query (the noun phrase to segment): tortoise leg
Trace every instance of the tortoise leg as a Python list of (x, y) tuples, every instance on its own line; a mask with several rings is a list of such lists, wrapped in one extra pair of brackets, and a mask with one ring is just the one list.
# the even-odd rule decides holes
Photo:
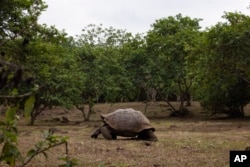
[(145, 140), (154, 141), (158, 141), (158, 139), (154, 133), (154, 131), (152, 130), (145, 130), (141, 132), (138, 134), (138, 139)]
[(114, 139), (112, 140), (116, 139), (116, 135), (112, 134), (112, 133), (108, 127), (107, 126), (103, 126), (102, 128), (101, 126), (101, 133), (105, 139), (110, 140), (111, 140)]
[(101, 128), (103, 127), (101, 127), (99, 128), (91, 134), (91, 138), (95, 138), (96, 139), (97, 138), (100, 133), (101, 135)]

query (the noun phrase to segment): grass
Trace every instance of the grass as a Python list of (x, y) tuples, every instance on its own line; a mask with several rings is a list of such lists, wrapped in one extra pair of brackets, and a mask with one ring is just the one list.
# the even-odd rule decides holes
[[(48, 111), (38, 118), (34, 126), (27, 126), (27, 121), (23, 119), (19, 122), (19, 133), (20, 131), (19, 147), (23, 154), (28, 151), (37, 141), (41, 140), (42, 131), (47, 130), (52, 127), (58, 129), (55, 135), (69, 136), (69, 152), (70, 156), (78, 159), (78, 163), (80, 167), (169, 167), (194, 167), (199, 166), (210, 167), (218, 167), (229, 166), (229, 150), (243, 150), (250, 145), (250, 121), (247, 119), (238, 120), (216, 119), (209, 119), (201, 114), (201, 108), (198, 103), (194, 103), (190, 110), (193, 111), (195, 116), (183, 119), (179, 118), (168, 118), (169, 112), (164, 105), (154, 104), (150, 105), (146, 114), (149, 118), (152, 124), (156, 129), (156, 134), (159, 139), (159, 142), (153, 142), (129, 140), (125, 138), (119, 137), (118, 140), (110, 141), (106, 140), (101, 136), (96, 139), (91, 139), (90, 135), (96, 128), (102, 124), (99, 118), (100, 113), (113, 111), (118, 108), (122, 108), (129, 107), (144, 111), (145, 104), (141, 103), (118, 103), (113, 105), (105, 104), (98, 105), (94, 108), (96, 112), (92, 117), (92, 121), (88, 122), (82, 122), (82, 117), (80, 112), (75, 109), (70, 112), (66, 112), (61, 109), (55, 109)], [(35, 158), (28, 166), (31, 167), (53, 167), (63, 163), (57, 158), (64, 155), (64, 146), (51, 149), (48, 153), (48, 159), (45, 159), (42, 155)], [(60, 118), (63, 115), (68, 117), (70, 121), (67, 125), (52, 120), (56, 117)], [(248, 105), (247, 112), (250, 112), (250, 108)]]

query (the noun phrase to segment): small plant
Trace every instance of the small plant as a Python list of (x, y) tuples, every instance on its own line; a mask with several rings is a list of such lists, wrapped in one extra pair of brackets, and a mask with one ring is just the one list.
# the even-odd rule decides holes
[(18, 132), (16, 124), (19, 119), (19, 118), (16, 114), (17, 108), (15, 107), (9, 107), (9, 108), (6, 112), (5, 120), (4, 121), (0, 121), (0, 144), (3, 145), (2, 150), (0, 156), (0, 162), (3, 162), (7, 164), (12, 167), (16, 167), (18, 163), (18, 167), (23, 167), (30, 163), (32, 159), (36, 156), (40, 154), (43, 154), (47, 159), (47, 155), (46, 153), (48, 150), (57, 146), (64, 145), (65, 147), (65, 157), (60, 158), (60, 160), (63, 160), (65, 164), (59, 165), (59, 167), (71, 167), (76, 165), (76, 159), (70, 159), (68, 155), (68, 139), (67, 137), (57, 136), (54, 135), (48, 131), (45, 131), (43, 135), (43, 140), (35, 144), (34, 148), (30, 149), (27, 153), (25, 157), (21, 155), (21, 154), (17, 146), (18, 144)]

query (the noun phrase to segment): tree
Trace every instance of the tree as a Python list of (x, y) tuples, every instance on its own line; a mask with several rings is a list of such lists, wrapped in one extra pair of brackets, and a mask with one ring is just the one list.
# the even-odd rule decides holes
[(48, 107), (61, 105), (68, 108), (73, 106), (79, 99), (79, 92), (84, 78), (84, 74), (79, 73), (79, 69), (75, 55), (74, 46), (74, 41), (71, 37), (67, 37), (66, 32), (61, 32), (54, 27), (48, 27), (45, 25), (40, 25), (36, 22), (39, 16), (47, 7), (42, 0), (30, 1), (31, 0), (17, 1), (5, 1), (1, 1), (1, 24), (0, 37), (2, 38), (0, 46), (1, 54), (1, 63), (2, 65), (0, 73), (1, 81), (0, 85), (1, 89), (2, 99), (7, 99), (8, 103), (22, 107), (24, 103), (30, 96), (35, 97), (34, 106), (34, 110), (31, 111), (31, 124), (34, 124), (34, 120), (42, 111)]
[(181, 101), (180, 105), (179, 110), (181, 114), (185, 114), (184, 109), (184, 99), (190, 100), (191, 89), (193, 77), (194, 77), (191, 70), (192, 62), (191, 60), (196, 58), (191, 51), (195, 47), (200, 34), (199, 29), (200, 28), (199, 23), (200, 19), (192, 19), (189, 17), (183, 17), (180, 13), (174, 17), (171, 16), (169, 17), (157, 20), (152, 26), (152, 30), (149, 31), (146, 38), (147, 42), (147, 51), (150, 58), (147, 65), (150, 68), (148, 84), (156, 89), (163, 99), (165, 99), (174, 111), (178, 111), (167, 101), (167, 96), (172, 93), (180, 95), (180, 99)]
[(67, 138), (63, 137), (55, 136), (46, 132), (44, 140), (37, 143), (34, 149), (27, 152), (27, 156), (23, 157), (17, 146), (18, 144), (18, 134), (16, 124), (16, 119), (20, 118), (15, 114), (23, 102), (25, 114), (23, 115), (29, 115), (33, 108), (35, 101), (35, 95), (41, 90), (33, 83), (35, 70), (37, 64), (28, 64), (34, 62), (32, 59), (35, 55), (38, 60), (42, 54), (38, 51), (34, 56), (35, 49), (29, 46), (34, 46), (34, 40), (40, 32), (39, 31), (41, 27), (37, 24), (37, 20), (42, 11), (47, 7), (42, 0), (0, 0), (0, 51), (1, 55), (0, 60), (0, 93), (1, 103), (3, 99), (8, 106), (6, 112), (6, 116), (4, 121), (0, 121), (0, 142), (2, 147), (0, 157), (0, 161), (4, 162), (10, 166), (16, 166), (17, 162), (22, 166), (26, 165), (37, 155), (41, 153), (46, 154), (46, 150), (65, 143), (66, 157), (63, 158), (66, 164), (62, 166), (71, 166), (75, 165), (75, 162), (70, 160), (68, 156)]
[[(24, 70), (28, 71), (22, 66), (21, 62), (24, 50), (33, 34), (37, 29), (37, 20), (41, 12), (45, 10), (47, 6), (45, 5), (43, 1), (39, 0), (35, 1), (25, 0), (21, 1), (7, 0), (2, 0), (0, 3), (0, 10), (1, 14), (0, 23), (0, 36), (1, 66), (1, 86), (2, 88), (7, 81), (6, 79), (6, 75), (9, 82), (11, 79), (16, 80), (13, 86), (17, 87), (22, 77)], [(5, 92), (0, 93), (7, 95), (11, 91), (13, 87), (9, 88), (9, 89), (5, 87)], [(11, 73), (16, 73), (12, 76), (7, 74)]]
[(250, 24), (250, 17), (239, 13), (226, 13), (223, 17), (227, 21), (224, 23), (219, 23), (207, 30), (208, 31), (205, 35), (204, 46), (204, 55), (201, 61), (203, 70), (199, 70), (201, 75), (201, 80), (200, 88), (201, 100), (204, 107), (214, 114), (215, 113), (224, 113), (230, 116), (243, 116), (244, 112), (243, 107), (250, 101), (250, 91), (249, 86), (250, 70), (248, 65), (250, 61), (249, 57), (250, 49), (249, 50), (250, 44), (249, 32)]
[[(107, 28), (103, 28), (102, 25), (89, 25), (83, 30), (83, 34), (79, 35), (78, 46), (78, 57), (82, 72), (86, 74), (86, 80), (83, 88), (82, 89), (82, 104), (79, 104), (78, 108), (82, 111), (85, 121), (88, 121), (93, 110), (92, 109), (95, 103), (100, 101), (111, 102), (115, 102), (119, 99), (126, 98), (127, 96), (127, 90), (131, 88), (131, 83), (127, 76), (127, 72), (124, 68), (123, 63), (123, 57), (121, 53), (121, 48), (124, 43), (129, 40), (131, 35), (122, 30), (115, 29), (111, 27)], [(85, 112), (83, 106), (81, 105), (87, 103), (89, 106), (89, 111)]]
[(130, 90), (126, 92), (126, 94), (130, 100), (137, 100), (135, 101), (144, 100), (150, 101), (154, 99), (152, 99), (148, 96), (146, 94), (146, 100), (144, 94), (148, 91), (147, 87), (144, 84), (148, 74), (147, 73), (148, 67), (146, 66), (148, 59), (147, 60), (146, 50), (146, 46), (145, 37), (140, 34), (136, 34), (135, 36), (131, 36), (130, 40), (126, 40), (128, 41), (122, 45), (121, 51), (122, 57), (121, 66), (124, 66), (124, 68), (126, 72), (126, 77), (130, 82), (132, 84), (130, 89), (127, 90)]
[(75, 50), (74, 42), (71, 38), (67, 38), (65, 33), (57, 30), (56, 28), (52, 27), (41, 26), (41, 32), (34, 39), (27, 48), (25, 56), (26, 56), (25, 64), (33, 73), (35, 79), (34, 84), (38, 86), (40, 90), (35, 93), (36, 100), (35, 101), (34, 109), (31, 113), (31, 124), (33, 124), (37, 116), (44, 110), (49, 107), (58, 106), (62, 106), (67, 108), (71, 108), (78, 102), (80, 98), (79, 93), (81, 90), (84, 80), (84, 74), (80, 71), (80, 67), (78, 66), (77, 61)]
[[(48, 6), (41, 0), (33, 0), (35, 1), (29, 0), (2, 0), (0, 3), (0, 13), (1, 11), (0, 26), (1, 26), (0, 33), (1, 41), (0, 46), (2, 46), (8, 42), (10, 40), (23, 38), (23, 40), (26, 36), (26, 40), (29, 40), (31, 34), (35, 29), (36, 31), (38, 17), (40, 16), (41, 12), (45, 10)], [(23, 42), (27, 42), (29, 41), (25, 41)]]
[(1, 14), (0, 23), (0, 50), (1, 54), (0, 61), (0, 86), (1, 102), (5, 102), (7, 104), (18, 105), (19, 102), (25, 100), (33, 94), (34, 88), (34, 84), (32, 84), (33, 77), (32, 77), (30, 69), (27, 68), (23, 62), (25, 60), (24, 56), (26, 48), (33, 36), (36, 32), (38, 28), (37, 20), (41, 12), (45, 10), (47, 6), (45, 4), (42, 0), (33, 1), (27, 0), (20, 1), (12, 0), (4, 0), (0, 2), (0, 10)]

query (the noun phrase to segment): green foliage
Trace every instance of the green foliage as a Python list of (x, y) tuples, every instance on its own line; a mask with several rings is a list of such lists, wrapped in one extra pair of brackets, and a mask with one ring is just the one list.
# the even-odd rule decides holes
[(62, 164), (57, 167), (70, 167), (77, 166), (78, 162), (77, 164), (77, 159), (73, 159), (75, 158), (71, 159), (67, 158), (69, 157), (64, 157), (59, 159), (65, 162), (65, 164)]
[[(78, 36), (76, 41), (73, 37), (68, 37), (64, 31), (60, 31), (54, 26), (39, 25), (36, 20), (47, 7), (43, 0), (1, 0), (0, 5), (0, 34), (1, 38), (0, 45), (0, 100), (18, 108), (24, 108), (24, 115), (31, 118), (31, 124), (34, 124), (35, 118), (48, 107), (61, 106), (69, 109), (75, 106), (82, 110), (84, 119), (88, 120), (95, 103), (102, 102), (134, 101), (140, 99), (141, 94), (149, 94), (150, 90), (154, 90), (159, 98), (166, 100), (170, 94), (180, 95), (181, 101), (179, 110), (183, 110), (183, 100), (190, 100), (190, 95), (194, 94), (200, 98), (204, 107), (214, 111), (221, 110), (235, 110), (242, 112), (241, 108), (249, 101), (250, 70), (249, 66), (250, 60), (249, 55), (250, 49), (250, 17), (239, 13), (225, 13), (226, 22), (218, 24), (204, 31), (200, 30), (199, 22), (201, 19), (194, 19), (180, 14), (156, 20), (152, 27), (145, 36), (139, 34), (133, 35), (125, 31), (111, 27), (105, 28), (101, 25), (91, 24), (84, 28), (82, 34)], [(12, 106), (6, 113), (9, 120), (14, 119)], [(89, 112), (84, 111), (83, 104), (89, 104)]]
[(71, 42), (72, 42), (72, 38), (67, 38), (65, 33), (59, 31), (53, 27), (40, 26), (40, 29), (42, 33), (37, 35), (36, 38), (27, 45), (25, 54), (26, 58), (23, 64), (31, 71), (34, 78), (33, 84), (39, 89), (35, 93), (35, 99), (34, 110), (31, 111), (31, 124), (33, 124), (35, 119), (42, 111), (48, 107), (55, 106), (62, 106), (68, 108), (72, 108), (75, 104), (79, 103), (79, 98), (80, 92), (82, 88), (85, 76), (84, 74), (80, 72), (80, 68), (78, 65), (77, 60), (75, 56), (75, 49)]
[[(65, 149), (66, 155), (63, 159), (65, 166), (72, 166), (76, 164), (74, 158), (72, 161), (68, 156), (67, 138), (53, 135), (46, 132), (43, 140), (37, 143), (34, 148), (29, 151), (25, 157), (22, 156), (18, 148), (18, 134), (16, 122), (19, 118), (15, 113), (23, 107), (25, 116), (32, 115), (33, 111), (42, 106), (66, 103), (66, 106), (73, 105), (72, 99), (75, 99), (71, 95), (78, 91), (76, 87), (78, 83), (73, 80), (71, 73), (75, 74), (75, 60), (71, 53), (71, 39), (65, 37), (67, 34), (59, 32), (56, 28), (52, 27), (48, 28), (44, 25), (42, 26), (37, 24), (38, 17), (47, 7), (42, 0), (0, 0), (0, 11), (1, 15), (0, 22), (0, 51), (1, 55), (0, 60), (0, 92), (1, 102), (5, 102), (5, 104), (9, 104), (4, 121), (0, 121), (0, 144), (3, 145), (0, 156), (0, 161), (12, 166), (20, 164), (21, 167), (27, 165), (33, 158), (39, 154), (43, 154), (47, 157), (46, 151), (54, 147), (61, 145), (65, 145)], [(48, 88), (47, 92), (43, 92), (42, 88)], [(60, 86), (55, 83), (62, 83)], [(54, 74), (57, 78), (53, 78)], [(58, 92), (62, 92), (60, 95)], [(40, 99), (46, 99), (46, 101)]]
[[(152, 30), (149, 31), (146, 38), (147, 42), (147, 49), (148, 59), (147, 63), (150, 79), (147, 83), (148, 84), (158, 90), (164, 100), (170, 93), (179, 94), (184, 100), (184, 95), (190, 94), (193, 77), (194, 77), (191, 70), (192, 68), (193, 62), (196, 58), (192, 51), (193, 51), (200, 36), (199, 28), (199, 19), (192, 19), (188, 17), (183, 17), (180, 13), (174, 17), (171, 16), (169, 17), (157, 20), (152, 26)], [(184, 109), (183, 108), (183, 100), (181, 102), (180, 110)]]
[(67, 142), (68, 138), (66, 137), (57, 136), (53, 135), (47, 131), (45, 131), (44, 134), (44, 140), (37, 143), (34, 148), (28, 151), (27, 154), (26, 158), (23, 164), (25, 165), (29, 163), (33, 158), (39, 154), (42, 154), (46, 157), (44, 158), (48, 158), (47, 154), (46, 152), (52, 148), (56, 147), (60, 145), (65, 145), (65, 151), (66, 157), (58, 158), (64, 161), (65, 163), (64, 165), (60, 165), (60, 166), (64, 166), (71, 167), (77, 165), (77, 160), (75, 159), (70, 159), (70, 157), (68, 157), (68, 149)]
[(46, 4), (41, 0), (1, 0), (0, 5), (1, 16), (0, 21), (1, 28), (0, 33), (0, 35), (2, 39), (1, 44), (5, 43), (6, 41), (5, 40), (18, 38), (19, 37), (30, 37), (30, 33), (36, 29), (37, 24), (37, 20), (41, 13), (43, 11), (47, 8)]
[[(58, 106), (58, 105), (70, 108), (76, 103), (78, 103), (80, 88), (84, 79), (84, 74), (79, 73), (79, 68), (77, 65), (72, 43), (72, 38), (67, 38), (66, 33), (58, 31), (55, 27), (48, 27), (45, 25), (39, 25), (37, 22), (39, 16), (47, 7), (42, 0), (7, 1), (3, 0), (1, 4), (0, 34), (1, 38), (0, 47), (1, 54), (0, 63), (0, 93), (5, 101), (6, 99), (14, 105), (19, 105), (32, 94), (35, 101), (34, 107), (28, 108), (24, 106), (26, 116), (30, 114), (32, 124), (34, 123), (35, 117), (41, 113), (40, 106)], [(37, 88), (35, 92), (33, 88)]]
[[(124, 59), (126, 59), (123, 46), (127, 44), (133, 37), (128, 33), (122, 30), (117, 30), (111, 27), (109, 28), (104, 28), (100, 25), (101, 26), (91, 25), (85, 28), (77, 43), (78, 45), (78, 52), (79, 66), (81, 67), (81, 71), (86, 75), (86, 79), (82, 88), (82, 103), (88, 103), (90, 107), (88, 114), (92, 112), (91, 108), (92, 108), (95, 102), (115, 102), (121, 99), (127, 99), (132, 93), (133, 88), (132, 83), (129, 77), (128, 78), (129, 74), (124, 65)], [(89, 115), (85, 117), (85, 121), (89, 119)]]
[(203, 106), (212, 112), (223, 113), (233, 116), (243, 116), (244, 114), (243, 107), (249, 102), (250, 98), (249, 81), (248, 83), (249, 75), (249, 66), (245, 64), (250, 62), (249, 56), (250, 50), (249, 51), (250, 44), (249, 35), (250, 21), (250, 17), (237, 13), (226, 13), (223, 17), (227, 19), (227, 23), (220, 23), (209, 29), (205, 35), (205, 39), (203, 44), (204, 48), (203, 56), (199, 61), (203, 65), (199, 71), (201, 77), (199, 90)]
[(10, 106), (6, 113), (5, 121), (1, 121), (0, 124), (0, 144), (4, 145), (3, 146), (0, 157), (0, 161), (4, 161), (10, 165), (11, 166), (15, 166), (16, 162), (16, 160), (22, 160), (22, 158), (21, 154), (16, 145), (17, 145), (17, 136), (16, 119), (19, 117), (16, 117), (16, 108), (12, 108)]
[(25, 102), (24, 107), (24, 114), (26, 118), (29, 117), (31, 113), (34, 108), (35, 98), (34, 96), (30, 96)]
[[(65, 149), (66, 157), (61, 158), (59, 158), (65, 162), (65, 164), (59, 166), (71, 167), (77, 165), (77, 163), (76, 159), (70, 159), (68, 156), (67, 137), (56, 136), (52, 134), (47, 131), (44, 132), (44, 140), (40, 141), (41, 142), (36, 143), (35, 148), (31, 149), (28, 151), (26, 156), (22, 156), (17, 146), (18, 146), (18, 133), (16, 125), (17, 118), (16, 113), (17, 108), (9, 108), (7, 112), (6, 113), (5, 121), (1, 121), (0, 124), (0, 144), (4, 146), (3, 147), (0, 156), (0, 161), (4, 162), (10, 166), (14, 167), (17, 164), (21, 164), (20, 167), (22, 167), (26, 165), (36, 156), (40, 154), (43, 154), (47, 159), (47, 154), (46, 152), (52, 148), (53, 148), (60, 145), (65, 145)], [(28, 104), (32, 106), (31, 102), (29, 102)], [(31, 101), (30, 99), (27, 100)]]

